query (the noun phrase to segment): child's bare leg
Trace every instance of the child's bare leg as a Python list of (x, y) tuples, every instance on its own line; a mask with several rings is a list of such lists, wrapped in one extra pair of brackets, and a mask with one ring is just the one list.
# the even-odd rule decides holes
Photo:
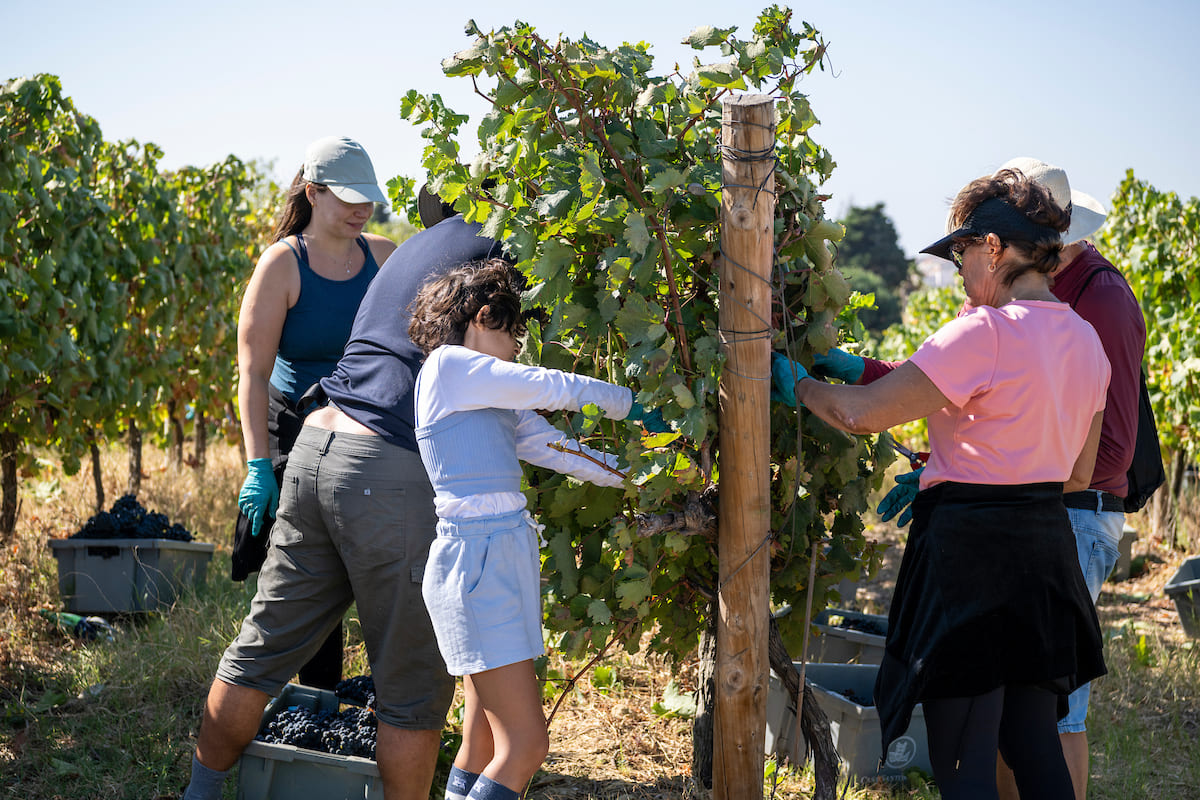
[(548, 752), (549, 742), (539, 688), (531, 659), (469, 676), (470, 686), (478, 700), (489, 729), (493, 751), (492, 759), (481, 772), (487, 777), (520, 794), (543, 762)]
[(454, 762), (454, 766), (471, 773), (481, 774), (494, 757), (494, 745), (491, 728), (481, 704), (479, 696), (474, 686), (473, 676), (468, 675), (463, 677), (464, 698), (463, 739)]

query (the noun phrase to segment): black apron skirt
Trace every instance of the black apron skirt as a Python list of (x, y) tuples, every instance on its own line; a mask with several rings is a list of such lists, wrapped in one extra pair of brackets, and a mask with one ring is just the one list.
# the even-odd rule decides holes
[(1060, 695), (1060, 719), (1066, 712), (1066, 695), (1081, 684), (1105, 674), (1099, 623), (1079, 566), (1073, 530), (1063, 502), (1061, 482), (1003, 486), (946, 482), (919, 493), (913, 504), (913, 522), (895, 586), (884, 654), (875, 687), (884, 751), (908, 726), (914, 705), (926, 699), (977, 696), (1009, 684), (1039, 685)]

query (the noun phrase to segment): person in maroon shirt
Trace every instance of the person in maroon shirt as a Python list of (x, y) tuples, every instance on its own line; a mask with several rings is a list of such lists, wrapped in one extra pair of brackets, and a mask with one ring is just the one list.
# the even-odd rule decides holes
[[(1051, 291), (1060, 300), (1067, 303), (1097, 331), (1112, 369), (1103, 417), (1100, 444), (1089, 489), (1063, 495), (1075, 534), (1080, 565), (1094, 603), (1116, 561), (1124, 524), (1124, 498), (1128, 489), (1126, 475), (1132, 461), (1137, 428), (1140, 375), (1146, 336), (1142, 311), (1128, 283), (1086, 238), (1101, 228), (1106, 215), (1101, 205), (1088, 195), (1071, 189), (1064, 170), (1031, 158), (1021, 157), (1010, 160), (999, 169), (1016, 169), (1047, 188), (1057, 203), (1071, 212), (1071, 227), (1063, 236), (1064, 246)], [(1086, 798), (1089, 756), (1085, 724), (1091, 684), (1084, 684), (1069, 696), (1070, 713), (1059, 721), (1059, 732), (1077, 800)], [(815, 358), (815, 371), (849, 383), (868, 384), (902, 364), (862, 357), (835, 348)], [(883, 500), (878, 509), (884, 522), (899, 515), (898, 524), (905, 525), (911, 517), (911, 504), (916, 495), (920, 469), (896, 477), (897, 485)], [(1001, 764), (998, 768), (999, 795), (1006, 800), (1019, 797), (1010, 770)]]

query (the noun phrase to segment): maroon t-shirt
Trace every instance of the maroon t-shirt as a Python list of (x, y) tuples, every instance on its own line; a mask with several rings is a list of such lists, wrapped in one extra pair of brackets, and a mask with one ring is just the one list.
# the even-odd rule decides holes
[(1090, 488), (1125, 497), (1128, 488), (1126, 474), (1132, 460), (1137, 428), (1141, 369), (1146, 337), (1144, 318), (1137, 300), (1125, 279), (1120, 274), (1104, 271), (1087, 280), (1095, 270), (1113, 266), (1090, 243), (1084, 243), (1084, 251), (1056, 275), (1052, 290), (1059, 299), (1069, 303), (1079, 315), (1093, 326), (1100, 338), (1112, 369), (1098, 452)]
[[(1090, 488), (1125, 497), (1128, 488), (1126, 474), (1132, 460), (1137, 427), (1141, 368), (1146, 336), (1144, 320), (1136, 298), (1122, 275), (1106, 271), (1096, 274), (1085, 287), (1088, 276), (1097, 269), (1113, 266), (1091, 244), (1085, 242), (1083, 252), (1057, 274), (1052, 290), (1059, 300), (1071, 304), (1075, 311), (1095, 329), (1101, 341), (1112, 370), (1102, 424), (1100, 443)], [(901, 363), (866, 358), (860, 384), (869, 384), (896, 368)]]

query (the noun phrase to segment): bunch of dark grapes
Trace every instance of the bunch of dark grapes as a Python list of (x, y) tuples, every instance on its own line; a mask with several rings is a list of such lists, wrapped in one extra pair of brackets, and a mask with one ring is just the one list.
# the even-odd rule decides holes
[(373, 678), (369, 675), (364, 675), (342, 680), (337, 684), (334, 691), (337, 696), (342, 702), (365, 707), (374, 710), (376, 706), (375, 688)]
[(327, 711), (316, 712), (304, 707), (292, 706), (276, 715), (255, 738), (268, 743), (287, 744), (307, 749), (321, 750), (322, 735), (328, 726), (328, 718), (335, 715)]
[(165, 514), (147, 511), (132, 494), (126, 494), (116, 501), (108, 512), (99, 512), (88, 520), (82, 528), (70, 537), (84, 539), (109, 539), (120, 538), (143, 539), (166, 539), (185, 542), (192, 541), (193, 535), (179, 523), (171, 524)]
[(870, 619), (859, 619), (845, 618), (837, 627), (844, 629), (858, 631), (869, 635), (886, 636), (887, 632), (887, 625), (886, 620), (882, 622)]
[(354, 756), (374, 760), (377, 725), (374, 713), (370, 709), (353, 707), (344, 710), (339, 713), (330, 711), (315, 711), (299, 706), (292, 706), (276, 715), (256, 738), (267, 743), (291, 745), (302, 748), (341, 755)]
[(377, 724), (374, 712), (366, 708), (348, 707), (335, 717), (321, 737), (322, 750), (336, 754), (361, 757), (374, 760), (377, 728)]

